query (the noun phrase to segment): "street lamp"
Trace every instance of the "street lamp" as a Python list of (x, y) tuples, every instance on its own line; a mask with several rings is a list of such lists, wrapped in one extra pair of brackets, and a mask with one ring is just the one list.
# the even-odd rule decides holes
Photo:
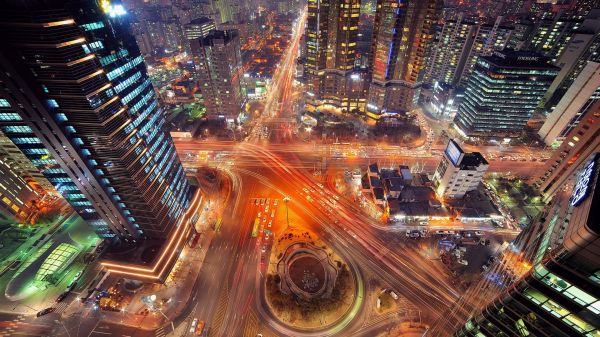
[(283, 199), (284, 202), (286, 207), (286, 216), (287, 226), (289, 229), (289, 217), (288, 202), (292, 199), (288, 196), (284, 196)]

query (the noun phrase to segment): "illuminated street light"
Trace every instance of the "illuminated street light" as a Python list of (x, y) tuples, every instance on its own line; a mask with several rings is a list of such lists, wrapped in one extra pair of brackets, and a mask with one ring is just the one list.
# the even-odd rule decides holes
[(284, 196), (283, 199), (284, 202), (286, 206), (286, 216), (287, 226), (289, 229), (289, 217), (288, 202), (292, 199), (288, 196)]

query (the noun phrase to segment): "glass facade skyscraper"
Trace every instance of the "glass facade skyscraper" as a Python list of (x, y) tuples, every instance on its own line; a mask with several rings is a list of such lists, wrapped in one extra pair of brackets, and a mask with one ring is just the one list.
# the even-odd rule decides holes
[[(593, 337), (600, 336), (600, 224), (597, 210), (600, 205), (599, 154), (595, 153), (582, 164), (572, 182), (570, 191), (560, 191), (537, 219), (518, 237), (498, 264), (501, 268), (495, 269), (485, 275), (488, 283), (507, 286), (505, 290), (487, 285), (487, 289), (496, 289), (497, 298), (469, 319), (453, 336), (541, 336), (564, 337), (580, 336)], [(431, 332), (442, 337), (442, 332)]]
[(523, 129), (537, 107), (545, 93), (560, 69), (550, 64), (549, 60), (536, 53), (517, 51), (496, 52), (492, 55), (479, 58), (473, 71), (468, 80), (463, 101), (459, 107), (455, 122), (456, 129), (464, 136), (472, 137), (507, 136), (518, 135)]
[(3, 37), (0, 53), (0, 129), (32, 162), (101, 237), (118, 239), (133, 244), (145, 238), (165, 239), (176, 226), (177, 221), (189, 204), (191, 192), (171, 138), (163, 129), (165, 120), (146, 70), (143, 58), (129, 29), (127, 12), (119, 2), (102, 1), (6, 1), (0, 14)]
[(388, 0), (378, 0), (374, 25), (372, 44), (372, 56), (370, 62), (370, 69), (372, 73), (372, 81), (369, 88), (366, 109), (369, 116), (377, 118), (386, 113), (393, 113), (410, 111), (416, 107), (429, 49), (433, 38), (435, 22), (441, 9), (441, 1), (435, 0), (404, 1)]

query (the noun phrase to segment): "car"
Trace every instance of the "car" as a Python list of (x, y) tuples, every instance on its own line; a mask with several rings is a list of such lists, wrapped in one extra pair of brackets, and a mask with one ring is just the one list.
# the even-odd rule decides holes
[(270, 204), (270, 199), (267, 199), (266, 201), (266, 205), (269, 206)]
[(405, 234), (406, 237), (410, 237), (411, 233), (410, 234), (410, 230), (407, 230)]
[(259, 199), (255, 199), (254, 204), (254, 205), (258, 205), (259, 203)]
[(53, 307), (48, 307), (50, 308), (46, 308), (40, 311), (35, 315), (38, 317), (40, 317), (53, 312), (57, 309)]
[(73, 282), (69, 284), (65, 291), (68, 292), (70, 292), (75, 289), (76, 285), (77, 287), (77, 283), (78, 282), (74, 281)]
[(269, 209), (269, 205), (268, 204), (265, 208), (265, 213), (268, 213), (270, 208)]
[(477, 236), (482, 236), (483, 235), (481, 231), (476, 231), (473, 233)]
[(264, 205), (265, 201), (264, 197), (263, 199), (260, 200), (260, 204), (261, 206)]
[(205, 322), (204, 321), (200, 321), (196, 327), (195, 332), (195, 333), (197, 336), (201, 336), (204, 330), (205, 324)]
[(271, 219), (268, 223), (268, 224), (269, 229), (272, 225), (272, 221)]
[(276, 206), (278, 205), (278, 199), (275, 199), (273, 205)]
[(198, 318), (194, 318), (190, 326), (189, 332), (192, 333), (194, 333), (198, 322)]
[(394, 291), (390, 291), (390, 295), (394, 300), (398, 300), (398, 296)]
[(466, 266), (468, 265), (468, 261), (467, 261), (463, 259), (461, 259), (457, 260), (458, 263)]
[(309, 190), (307, 188), (303, 188), (303, 190), (305, 193), (309, 193)]
[(272, 210), (271, 215), (272, 219), (273, 218), (275, 214), (275, 210)]
[(56, 303), (60, 303), (61, 302), (67, 297), (70, 292), (68, 291), (66, 291), (62, 293), (56, 298)]
[(266, 252), (266, 246), (262, 246), (261, 252), (264, 253)]

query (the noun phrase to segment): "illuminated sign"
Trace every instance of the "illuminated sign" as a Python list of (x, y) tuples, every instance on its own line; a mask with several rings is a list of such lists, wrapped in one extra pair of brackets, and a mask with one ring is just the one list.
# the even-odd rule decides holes
[(578, 180), (573, 192), (571, 199), (571, 206), (577, 206), (586, 199), (589, 193), (590, 187), (590, 183), (592, 182), (593, 176), (596, 170), (596, 163), (597, 153), (585, 167), (581, 172)]
[(100, 6), (104, 12), (105, 13), (107, 14), (112, 18), (119, 16), (125, 15), (126, 11), (122, 4), (111, 4), (110, 0), (101, 0), (100, 2)]
[(457, 166), (462, 158), (463, 152), (458, 145), (457, 143), (452, 140), (450, 140), (445, 151), (445, 153), (448, 158), (453, 164), (453, 165)]

